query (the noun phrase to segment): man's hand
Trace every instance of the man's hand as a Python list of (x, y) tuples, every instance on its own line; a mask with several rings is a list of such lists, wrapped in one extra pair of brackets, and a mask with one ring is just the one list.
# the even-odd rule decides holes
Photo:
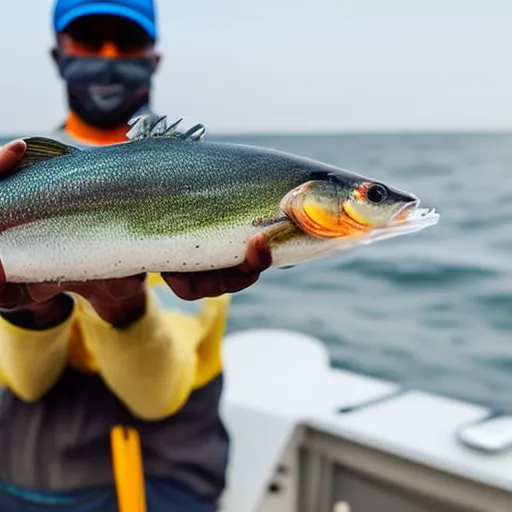
[[(34, 298), (33, 293), (37, 294), (38, 290), (36, 285), (30, 285), (5, 283), (4, 270), (0, 268), (0, 314), (6, 318), (12, 319), (17, 325), (37, 329), (49, 328), (62, 322), (71, 312), (72, 305), (67, 298), (58, 294), (53, 294), (44, 299), (39, 301)], [(26, 143), (20, 139), (0, 147), (0, 174), (13, 170), (22, 158), (26, 149)]]

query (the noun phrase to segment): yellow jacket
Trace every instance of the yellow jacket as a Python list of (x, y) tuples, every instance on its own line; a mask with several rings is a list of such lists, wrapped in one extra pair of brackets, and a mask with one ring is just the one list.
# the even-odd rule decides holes
[(38, 400), (53, 387), (68, 364), (84, 372), (98, 372), (112, 391), (134, 415), (144, 419), (161, 419), (178, 411), (186, 402), (192, 391), (204, 385), (222, 372), (221, 343), (225, 329), (230, 300), (229, 295), (204, 300), (203, 309), (197, 316), (163, 310), (157, 301), (151, 285), (165, 284), (158, 275), (150, 275), (147, 281), (147, 306), (145, 315), (126, 329), (118, 329), (99, 318), (87, 301), (74, 294), (75, 304), (71, 317), (60, 325), (44, 331), (36, 331), (20, 328), (0, 318), (0, 383), (9, 387), (17, 396), (26, 401)]

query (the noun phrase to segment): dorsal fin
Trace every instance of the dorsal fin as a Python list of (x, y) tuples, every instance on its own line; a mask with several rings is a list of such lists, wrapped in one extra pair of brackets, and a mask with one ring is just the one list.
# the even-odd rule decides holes
[(22, 160), (18, 166), (18, 168), (23, 168), (37, 162), (71, 154), (80, 150), (78, 148), (68, 145), (62, 143), (52, 139), (43, 137), (28, 137), (23, 139), (27, 145), (26, 151)]
[(182, 118), (170, 125), (167, 122), (167, 116), (158, 116), (151, 113), (147, 113), (135, 117), (129, 120), (128, 125), (132, 128), (126, 133), (127, 138), (133, 141), (151, 138), (170, 138), (200, 140), (202, 139), (206, 130), (202, 124), (198, 124), (188, 130), (184, 134), (176, 129), (183, 119)]

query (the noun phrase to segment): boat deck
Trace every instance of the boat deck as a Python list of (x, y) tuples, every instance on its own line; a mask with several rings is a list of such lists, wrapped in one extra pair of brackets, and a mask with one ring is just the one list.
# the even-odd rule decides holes
[(487, 452), (471, 448), (458, 441), (457, 432), (463, 426), (487, 417), (490, 411), (485, 408), (413, 390), (402, 389), (394, 384), (353, 373), (331, 368), (327, 351), (320, 341), (302, 334), (286, 331), (260, 330), (236, 333), (226, 337), (224, 353), (226, 378), (223, 412), (232, 437), (232, 451), (228, 477), (228, 487), (223, 499), (223, 512), (508, 512), (512, 512), (512, 451)]

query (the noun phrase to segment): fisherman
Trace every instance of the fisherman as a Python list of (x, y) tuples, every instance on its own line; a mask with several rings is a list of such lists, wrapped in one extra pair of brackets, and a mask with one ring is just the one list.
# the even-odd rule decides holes
[[(85, 283), (37, 284), (5, 284), (0, 265), (0, 381), (3, 385), (0, 404), (0, 508), (1, 512), (54, 510), (143, 512), (147, 511), (206, 512), (217, 510), (218, 499), (224, 489), (229, 439), (219, 414), (223, 375), (221, 347), (229, 305), (229, 294), (251, 286), (271, 263), (269, 249), (258, 241), (248, 246), (245, 262), (230, 270), (156, 276), (179, 297), (189, 300), (202, 299), (203, 309), (194, 315), (163, 310), (149, 283), (155, 275)], [(161, 60), (155, 49), (157, 37), (153, 0), (57, 0), (54, 10), (56, 45), (51, 54), (66, 84), (69, 113), (61, 128), (49, 136), (74, 145), (101, 145), (125, 141), (128, 119), (150, 109), (151, 79)], [(0, 148), (0, 173), (14, 171), (27, 146), (19, 140)]]

